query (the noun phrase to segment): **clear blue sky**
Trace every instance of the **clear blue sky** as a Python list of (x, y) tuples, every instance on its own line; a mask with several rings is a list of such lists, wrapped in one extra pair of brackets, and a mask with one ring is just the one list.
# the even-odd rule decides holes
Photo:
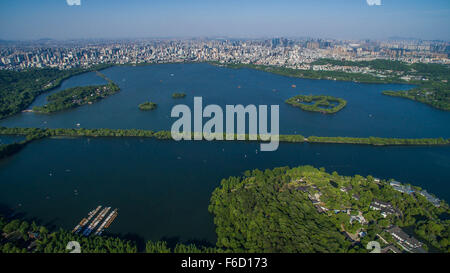
[(0, 40), (52, 38), (58, 39), (89, 38), (167, 37), (211, 36), (246, 37), (263, 37), (280, 36), (313, 37), (355, 39), (363, 38), (380, 39), (395, 36), (450, 40), (450, 0), (381, 0), (381, 5), (369, 6), (365, 0), (220, 0), (81, 0), (81, 6), (69, 6), (65, 0), (0, 0)]

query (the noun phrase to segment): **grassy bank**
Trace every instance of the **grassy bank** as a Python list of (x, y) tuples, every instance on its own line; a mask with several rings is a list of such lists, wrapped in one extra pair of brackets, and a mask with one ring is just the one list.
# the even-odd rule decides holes
[[(29, 128), (12, 128), (0, 127), (0, 135), (24, 135), (33, 139), (43, 137), (55, 137), (59, 136), (66, 137), (136, 137), (153, 138), (163, 140), (172, 140), (171, 131), (157, 131), (134, 129), (53, 129)], [(369, 137), (364, 138), (350, 137), (323, 137), (313, 136), (307, 137), (298, 134), (294, 135), (279, 135), (279, 141), (289, 143), (325, 143), (348, 144), (356, 144), (382, 146), (391, 145), (450, 145), (450, 139), (438, 138), (420, 138), (416, 139), (408, 138), (391, 138)], [(252, 138), (247, 134), (245, 136), (245, 141), (262, 141), (259, 136)], [(244, 139), (238, 139), (235, 133), (234, 140), (244, 140)], [(225, 139), (225, 133), (222, 138)]]

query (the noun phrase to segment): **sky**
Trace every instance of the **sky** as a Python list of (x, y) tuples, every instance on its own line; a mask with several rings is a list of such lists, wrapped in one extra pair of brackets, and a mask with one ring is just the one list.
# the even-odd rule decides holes
[(30, 40), (46, 38), (58, 39), (101, 38), (143, 38), (178, 37), (223, 37), (246, 38), (282, 37), (302, 37), (348, 39), (385, 39), (393, 36), (408, 38), (450, 40), (450, 0), (220, 0), (0, 0), (0, 40)]

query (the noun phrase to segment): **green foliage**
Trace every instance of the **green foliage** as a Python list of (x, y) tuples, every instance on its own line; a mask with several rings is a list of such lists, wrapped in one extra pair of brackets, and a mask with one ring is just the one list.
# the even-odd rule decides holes
[(237, 252), (345, 252), (349, 250), (350, 244), (335, 226), (329, 218), (324, 215), (319, 214), (305, 194), (300, 191), (287, 189), (286, 185), (301, 172), (311, 170), (310, 166), (296, 169), (280, 168), (263, 172), (256, 170), (252, 172), (252, 176), (243, 178), (233, 177), (222, 180), (221, 186), (214, 191), (210, 203), (209, 210), (215, 217), (216, 230), (218, 237), (217, 246)]
[[(321, 59), (310, 64), (314, 65), (332, 65), (343, 66), (366, 67), (380, 71), (382, 71), (387, 75), (384, 77), (378, 77), (374, 75), (362, 73), (351, 73), (340, 71), (326, 71), (304, 70), (295, 69), (273, 66), (235, 63), (227, 64), (222, 64), (215, 62), (211, 62), (211, 64), (224, 66), (237, 69), (242, 68), (247, 68), (265, 71), (271, 73), (292, 77), (315, 79), (322, 79), (346, 81), (352, 81), (366, 83), (408, 83), (417, 84), (419, 87), (406, 91), (386, 91), (382, 94), (396, 96), (410, 99), (431, 105), (433, 107), (444, 110), (450, 110), (450, 90), (449, 86), (450, 74), (450, 69), (448, 65), (436, 64), (427, 64), (421, 63), (409, 64), (398, 61), (384, 60), (362, 61), (349, 61), (326, 59)], [(414, 80), (409, 82), (401, 78), (401, 75), (409, 76)]]
[(364, 138), (340, 137), (321, 137), (311, 136), (307, 138), (307, 142), (314, 143), (330, 143), (353, 144), (361, 144), (378, 146), (391, 145), (446, 145), (450, 144), (450, 139), (436, 138), (411, 139), (389, 138), (372, 137)]
[[(286, 104), (287, 103), (295, 107), (301, 108), (302, 110), (314, 112), (318, 112), (326, 114), (331, 114), (335, 113), (339, 111), (346, 106), (347, 102), (341, 98), (336, 98), (331, 96), (317, 95), (319, 96), (305, 95), (298, 95), (293, 97), (286, 100)], [(312, 104), (304, 104), (306, 103), (314, 103)]]
[(167, 242), (163, 241), (151, 242), (153, 241), (148, 241), (146, 244), (146, 252), (149, 253), (170, 253), (173, 251), (167, 246)]
[[(46, 135), (43, 130), (39, 129), (35, 129), (27, 130), (27, 129), (22, 132), (26, 135), (26, 139), (22, 141), (14, 143), (4, 145), (0, 145), (0, 159), (10, 156), (18, 152), (29, 143), (34, 140), (42, 138), (46, 136)], [(2, 128), (0, 126), (0, 132)]]
[[(410, 90), (404, 91), (384, 91), (383, 94), (391, 96), (395, 96), (409, 99), (421, 102), (432, 106), (439, 109), (450, 111), (450, 89), (448, 81), (450, 80), (450, 70), (448, 65), (419, 63), (409, 64), (398, 61), (384, 60), (362, 61), (357, 62), (326, 59), (322, 59), (311, 63), (314, 65), (324, 65), (328, 64), (342, 66), (367, 67), (378, 70), (385, 71), (392, 71), (401, 72), (414, 78), (422, 78), (422, 81), (415, 81), (419, 86)], [(391, 76), (389, 78), (398, 79), (398, 78)], [(392, 82), (388, 78), (387, 82)]]
[(33, 107), (33, 112), (44, 113), (51, 113), (61, 111), (66, 109), (75, 108), (83, 105), (92, 103), (110, 96), (118, 92), (120, 89), (117, 85), (111, 82), (107, 85), (93, 86), (79, 87), (71, 88), (58, 92), (49, 96), (47, 99), (49, 103), (43, 106), (37, 106)]
[(9, 144), (6, 144), (0, 145), (0, 159), (6, 157), (10, 156), (20, 151), (24, 145), (25, 144), (17, 143), (13, 143)]
[[(82, 253), (134, 253), (138, 252), (136, 242), (109, 236), (92, 236), (86, 237), (69, 232), (61, 229), (50, 233), (45, 226), (38, 226), (33, 222), (31, 225), (27, 222), (16, 219), (9, 222), (0, 216), (0, 228), (4, 234), (0, 240), (0, 253), (24, 253), (28, 252), (43, 253), (67, 253), (71, 251), (66, 249), (67, 243), (71, 241), (76, 241), (80, 243)], [(178, 243), (173, 248), (167, 247), (167, 242), (161, 241), (153, 242), (148, 240), (145, 251), (148, 253), (207, 253), (220, 252), (221, 250), (209, 247), (199, 247), (193, 244), (186, 244)], [(33, 233), (33, 236), (28, 236), (29, 233)]]
[[(450, 210), (447, 204), (442, 202), (440, 207), (436, 207), (419, 194), (409, 195), (396, 191), (385, 181), (375, 183), (373, 176), (364, 177), (357, 175), (351, 177), (341, 176), (335, 172), (328, 174), (323, 168), (319, 169), (309, 166), (303, 166), (295, 168), (282, 167), (263, 171), (258, 170), (246, 171), (244, 177), (231, 177), (222, 180), (219, 187), (215, 189), (210, 200), (209, 211), (213, 214), (218, 239), (215, 247), (208, 247), (179, 243), (171, 247), (165, 241), (147, 242), (145, 248), (146, 253), (201, 253), (236, 252), (367, 252), (364, 247), (368, 241), (377, 240), (377, 234), (382, 234), (390, 243), (392, 238), (384, 233), (384, 229), (394, 224), (406, 230), (412, 230), (417, 238), (437, 251), (450, 252), (449, 236), (450, 220), (442, 215), (449, 215)], [(67, 253), (66, 246), (69, 241), (79, 241), (83, 253), (134, 253), (138, 250), (135, 242), (108, 236), (95, 236), (85, 237), (63, 230), (49, 232), (46, 227), (18, 220), (7, 221), (0, 216), (0, 227), (4, 233), (0, 243), (0, 252), (7, 253), (37, 252), (50, 253)], [(379, 212), (369, 209), (370, 203), (375, 199), (387, 202), (402, 213), (384, 218)], [(367, 230), (367, 236), (359, 242), (350, 242), (344, 234), (349, 233), (355, 234), (360, 230)], [(320, 205), (329, 210), (320, 213), (309, 197), (320, 192)], [(350, 222), (350, 217), (361, 214), (366, 218), (366, 223)], [(342, 188), (349, 189), (342, 192)], [(357, 194), (359, 199), (353, 198)]]
[(420, 75), (436, 80), (447, 80), (450, 78), (449, 69), (449, 65), (435, 64), (415, 63), (410, 66), (412, 72), (416, 75)]
[[(360, 229), (367, 230), (368, 235), (364, 240), (376, 240), (376, 234), (387, 227), (396, 224), (404, 228), (415, 227), (420, 240), (444, 252), (450, 251), (450, 245), (448, 244), (450, 220), (440, 220), (440, 215), (450, 212), (448, 205), (444, 204), (440, 207), (435, 207), (419, 194), (409, 195), (395, 191), (387, 182), (375, 183), (372, 177), (364, 177), (357, 175), (350, 177), (340, 176), (336, 173), (330, 174), (309, 165), (290, 169), (286, 167), (262, 171), (246, 171), (244, 177), (232, 177), (222, 180), (220, 187), (214, 190), (208, 210), (215, 215), (216, 232), (218, 236), (217, 247), (228, 249), (234, 252), (356, 252), (365, 250), (357, 244), (352, 244), (344, 237), (343, 231), (356, 234)], [(397, 216), (383, 217), (380, 213), (369, 208), (371, 202), (376, 199), (388, 202), (402, 212)], [(320, 204), (330, 210), (320, 214), (308, 196), (320, 192)], [(350, 224), (350, 215), (363, 215), (368, 222)], [(420, 221), (408, 221), (413, 218)], [(355, 194), (360, 199), (354, 199)], [(347, 187), (347, 191), (340, 190)]]
[(63, 80), (75, 75), (90, 71), (94, 71), (108, 67), (107, 65), (101, 65), (86, 69), (77, 68), (69, 70), (62, 70), (46, 68), (44, 69), (31, 69), (19, 72), (6, 70), (0, 70), (0, 119), (13, 115), (25, 109), (31, 104), (36, 97), (44, 92), (57, 87), (61, 84)]
[[(24, 221), (19, 226), (20, 220), (14, 220), (6, 225), (9, 236), (3, 239), (2, 243), (0, 243), (0, 253), (24, 253), (28, 252), (45, 253), (67, 253), (71, 251), (66, 249), (67, 243), (71, 241), (76, 241), (80, 243), (82, 253), (137, 253), (137, 248), (136, 243), (131, 241), (126, 240), (115, 237), (99, 236), (83, 237), (61, 229), (55, 232), (49, 233), (45, 227), (41, 226), (38, 231), (30, 230), (30, 225)], [(31, 238), (25, 234), (29, 232), (37, 233), (37, 238)], [(20, 232), (23, 236), (15, 236), (15, 232)]]
[(218, 65), (222, 65), (231, 68), (238, 69), (243, 68), (247, 68), (254, 69), (285, 76), (292, 77), (311, 79), (340, 80), (338, 81), (350, 81), (366, 83), (402, 83), (406, 82), (395, 76), (381, 78), (373, 75), (360, 73), (350, 73), (338, 71), (326, 71), (304, 70), (281, 67), (249, 64), (222, 64), (211, 62), (211, 64)]
[[(149, 130), (131, 129), (86, 129), (82, 128), (78, 129), (59, 129), (21, 128), (10, 128), (0, 127), (0, 135), (25, 135), (27, 139), (21, 142), (4, 145), (0, 145), (0, 158), (9, 156), (21, 150), (25, 145), (34, 140), (46, 137), (53, 137), (57, 136), (62, 137), (138, 137), (155, 138), (159, 140), (172, 140), (171, 131), (162, 131), (154, 132)], [(306, 137), (299, 134), (295, 135), (279, 135), (279, 142), (296, 143), (301, 143), (305, 142), (314, 143), (326, 143), (355, 144), (381, 146), (386, 145), (450, 145), (450, 139), (436, 138), (412, 139), (386, 138), (373, 137), (365, 138), (339, 137), (318, 137), (314, 136)], [(246, 141), (250, 141), (248, 135), (245, 136)], [(257, 142), (262, 140), (258, 137)], [(234, 139), (237, 139), (236, 134)]]
[(326, 65), (328, 64), (340, 66), (367, 67), (378, 70), (383, 70), (406, 71), (411, 70), (407, 63), (399, 61), (384, 60), (380, 59), (375, 60), (371, 61), (347, 61), (343, 60), (325, 59), (320, 59), (310, 64), (314, 65)]
[(16, 219), (3, 226), (2, 231), (7, 234), (19, 229), (20, 224), (20, 220), (18, 220)]
[(383, 95), (405, 98), (421, 102), (442, 110), (450, 111), (450, 85), (446, 82), (434, 82), (430, 83), (424, 84), (419, 87), (404, 91), (383, 91)]
[(184, 93), (173, 93), (172, 96), (172, 98), (176, 99), (185, 98), (186, 96), (186, 94)]
[(214, 253), (221, 252), (221, 250), (216, 248), (208, 247), (199, 247), (194, 244), (186, 244), (178, 243), (172, 248), (169, 247), (165, 241), (158, 241), (154, 242), (149, 240), (146, 244), (146, 253)]
[(152, 102), (145, 102), (141, 104), (138, 105), (140, 106), (138, 106), (140, 110), (145, 111), (153, 110), (157, 108), (157, 104)]

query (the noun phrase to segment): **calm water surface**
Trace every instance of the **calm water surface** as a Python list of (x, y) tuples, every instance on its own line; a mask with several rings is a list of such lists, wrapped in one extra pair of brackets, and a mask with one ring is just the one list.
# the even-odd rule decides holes
[[(87, 105), (60, 113), (48, 115), (25, 113), (0, 121), (0, 126), (68, 128), (75, 127), (77, 123), (86, 128), (134, 128), (158, 130), (169, 130), (174, 119), (170, 118), (170, 112), (173, 106), (180, 103), (193, 105), (193, 96), (203, 96), (203, 104), (217, 104), (223, 106), (230, 104), (280, 105), (280, 132), (285, 133), (297, 133), (305, 135), (330, 136), (344, 136), (365, 137), (369, 136), (392, 137), (450, 137), (450, 114), (413, 101), (381, 95), (382, 90), (404, 90), (412, 87), (408, 85), (392, 85), (372, 84), (291, 78), (248, 69), (237, 70), (213, 66), (206, 64), (165, 64), (133, 67), (129, 66), (112, 67), (101, 72), (121, 86), (120, 93), (92, 105)], [(286, 99), (299, 94), (326, 94), (347, 99), (347, 106), (337, 114), (329, 115), (307, 112), (283, 103)], [(74, 77), (64, 82), (60, 89), (81, 85), (100, 84), (104, 81), (93, 72)], [(137, 105), (148, 100), (158, 104), (158, 110), (145, 112), (139, 110)], [(176, 92), (184, 92), (188, 96), (184, 99), (174, 99), (170, 96)], [(45, 104), (45, 94), (36, 100), (35, 105)], [(298, 87), (292, 88), (292, 83)]]
[[(18, 154), (0, 161), (0, 205), (55, 226), (71, 229), (92, 209), (100, 204), (119, 208), (119, 216), (111, 227), (109, 232), (136, 235), (145, 239), (204, 240), (215, 243), (214, 221), (207, 210), (211, 193), (224, 177), (241, 175), (247, 169), (260, 169), (308, 164), (346, 175), (371, 175), (381, 178), (392, 178), (420, 186), (446, 200), (450, 201), (450, 147), (376, 147), (357, 145), (281, 144), (277, 152), (257, 152), (260, 144), (236, 142), (180, 142), (133, 138), (75, 138), (71, 139), (44, 139), (28, 145)], [(126, 66), (110, 68), (102, 72), (121, 86), (121, 92), (97, 103), (50, 115), (23, 113), (1, 121), (0, 126), (70, 128), (79, 123), (86, 128), (137, 128), (158, 130), (169, 129), (174, 119), (169, 118), (171, 108), (178, 103), (192, 105), (194, 96), (202, 96), (205, 104), (253, 104), (280, 105), (280, 130), (284, 133), (300, 133), (306, 135), (336, 136), (431, 137), (450, 137), (450, 114), (409, 100), (384, 96), (380, 93), (385, 89), (402, 90), (412, 87), (407, 85), (380, 85), (290, 78), (247, 69), (235, 70), (211, 66), (206, 64), (173, 64), (134, 67)], [(333, 116), (305, 112), (285, 104), (284, 100), (298, 94), (322, 94), (340, 97), (348, 101), (347, 107)], [(94, 72), (72, 77), (53, 93), (66, 88), (105, 83)], [(150, 112), (139, 111), (137, 105), (148, 100), (158, 103), (158, 109)], [(175, 92), (186, 92), (187, 98), (176, 101), (170, 97)], [(48, 93), (36, 99), (33, 105), (44, 105)], [(1, 136), (0, 143), (10, 143), (19, 139)]]
[(15, 142), (19, 142), (25, 139), (25, 137), (23, 136), (14, 136), (4, 135), (0, 135), (0, 145), (5, 144), (10, 144)]

